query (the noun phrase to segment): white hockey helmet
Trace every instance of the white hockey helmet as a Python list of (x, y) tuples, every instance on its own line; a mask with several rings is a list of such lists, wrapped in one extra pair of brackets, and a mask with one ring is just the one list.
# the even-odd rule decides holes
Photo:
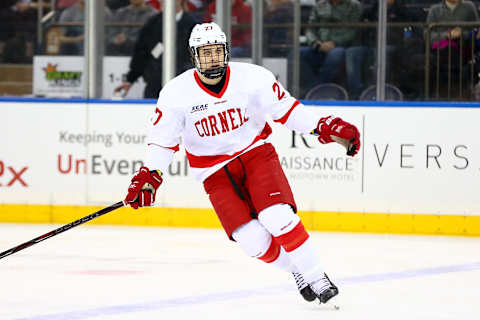
[[(192, 60), (198, 72), (208, 78), (213, 79), (223, 76), (225, 73), (229, 59), (229, 46), (225, 34), (217, 24), (213, 22), (209, 23), (196, 24), (191, 33), (189, 40), (189, 47)], [(201, 64), (199, 57), (199, 48), (207, 45), (211, 45), (214, 44), (219, 44), (223, 45), (224, 51), (224, 65), (219, 67), (208, 69), (202, 71)]]

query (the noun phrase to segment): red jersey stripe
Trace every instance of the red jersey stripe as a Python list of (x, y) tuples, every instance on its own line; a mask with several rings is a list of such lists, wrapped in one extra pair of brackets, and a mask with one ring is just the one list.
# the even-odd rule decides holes
[(226, 90), (228, 86), (230, 74), (230, 70), (229, 66), (227, 66), (226, 75), (225, 74), (226, 77), (224, 85), (222, 89), (218, 94), (209, 90), (203, 83), (200, 79), (198, 75), (196, 70), (195, 69), (194, 76), (197, 83), (200, 87), (202, 89), (207, 93), (217, 98), (221, 98)]
[(266, 123), (265, 127), (259, 135), (255, 137), (255, 138), (248, 146), (232, 155), (224, 155), (202, 156), (197, 156), (186, 151), (187, 158), (191, 168), (208, 168), (213, 166), (224, 161), (231, 159), (235, 157), (243, 152), (258, 141), (265, 139), (272, 133), (272, 130), (268, 123)]
[(280, 124), (285, 124), (294, 108), (298, 106), (300, 103), (300, 101), (296, 100), (295, 102), (286, 114), (282, 117), (279, 119), (273, 121), (278, 122), (282, 123)]
[[(179, 145), (177, 144), (176, 146), (170, 147), (161, 146), (159, 147), (161, 147), (172, 150), (175, 152), (178, 152), (179, 150)], [(150, 145), (151, 145), (153, 144), (152, 143), (147, 144)], [(157, 145), (158, 146), (160, 145), (155, 144), (152, 145)]]

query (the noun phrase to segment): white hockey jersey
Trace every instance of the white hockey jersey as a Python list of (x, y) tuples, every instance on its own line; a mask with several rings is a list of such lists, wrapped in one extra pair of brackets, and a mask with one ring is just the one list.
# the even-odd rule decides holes
[(152, 120), (152, 124), (147, 141), (148, 145), (146, 164), (150, 169), (166, 170), (173, 157), (173, 152), (177, 150), (182, 139), (190, 166), (195, 177), (202, 181), (237, 156), (267, 141), (272, 131), (266, 120), (269, 114), (273, 120), (284, 124), (291, 129), (306, 133), (311, 132), (317, 125), (319, 117), (298, 106), (303, 106), (284, 89), (271, 72), (264, 68), (253, 64), (231, 62), (227, 68), (225, 84), (220, 93), (216, 94), (204, 86), (194, 69), (190, 69), (168, 82), (161, 91)]

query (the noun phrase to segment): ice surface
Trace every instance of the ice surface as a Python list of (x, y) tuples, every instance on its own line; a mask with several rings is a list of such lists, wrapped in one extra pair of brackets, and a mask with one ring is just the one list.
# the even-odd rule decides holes
[[(198, 319), (217, 320), (348, 319), (423, 319), (441, 320), (446, 319), (478, 319), (480, 312), (480, 238), (323, 233), (310, 232), (328, 275), (340, 288), (339, 302), (340, 310), (305, 302), (298, 293), (292, 276), (282, 271), (246, 256), (236, 244), (228, 240), (222, 230), (95, 226), (83, 225), (0, 260), (0, 319), (56, 320), (61, 319), (106, 319), (110, 320), (141, 319)], [(28, 225), (0, 224), (0, 251), (6, 250), (58, 227), (58, 225)]]

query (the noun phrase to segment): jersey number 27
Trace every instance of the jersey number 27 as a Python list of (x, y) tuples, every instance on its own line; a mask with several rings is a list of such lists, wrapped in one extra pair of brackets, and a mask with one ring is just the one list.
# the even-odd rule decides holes
[(157, 118), (153, 124), (154, 125), (156, 125), (160, 120), (162, 116), (162, 112), (160, 111), (158, 107), (157, 107), (155, 111), (156, 114), (158, 114)]

